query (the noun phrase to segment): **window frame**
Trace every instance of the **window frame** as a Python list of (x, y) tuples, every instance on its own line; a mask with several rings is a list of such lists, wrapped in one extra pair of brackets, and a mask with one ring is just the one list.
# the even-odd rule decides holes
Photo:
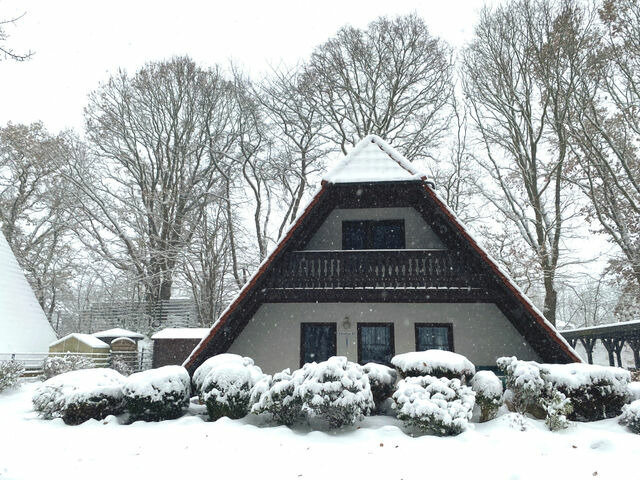
[(371, 326), (379, 327), (383, 326), (386, 327), (390, 327), (390, 331), (391, 353), (389, 362), (384, 365), (391, 366), (390, 360), (395, 356), (395, 324), (392, 322), (358, 322), (357, 325), (356, 342), (357, 340), (357, 363), (362, 365), (362, 348), (361, 335), (362, 327), (373, 327)]
[(419, 350), (418, 340), (419, 338), (418, 332), (420, 327), (446, 327), (448, 330), (448, 337), (449, 351), (454, 352), (453, 323), (441, 323), (423, 322), (414, 324), (415, 350), (416, 352), (425, 350)]
[[(372, 220), (370, 219), (360, 220), (342, 220), (341, 227), (342, 242), (341, 244), (342, 250), (348, 251), (361, 250), (391, 250), (406, 249), (406, 231), (405, 218), (399, 219)], [(402, 246), (399, 248), (380, 248), (366, 247), (367, 244), (372, 245), (374, 236), (374, 226), (377, 225), (397, 225), (401, 231), (402, 235)], [(345, 248), (346, 239), (345, 224), (357, 224), (358, 223), (364, 224), (364, 232), (365, 246), (361, 249), (349, 249)]]
[(334, 336), (333, 345), (333, 354), (329, 356), (337, 356), (337, 322), (300, 322), (300, 349), (299, 347), (300, 354), (300, 368), (305, 364), (305, 353), (304, 344), (305, 346), (304, 338), (305, 328), (308, 326), (328, 326), (332, 327)]

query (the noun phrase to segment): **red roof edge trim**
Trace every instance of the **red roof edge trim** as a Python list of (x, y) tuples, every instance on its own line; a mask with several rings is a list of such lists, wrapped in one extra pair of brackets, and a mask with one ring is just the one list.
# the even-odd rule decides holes
[(210, 341), (226, 323), (228, 319), (235, 310), (244, 297), (251, 291), (279, 253), (280, 253), (299, 226), (315, 206), (327, 189), (326, 185), (324, 182), (320, 189), (309, 203), (302, 214), (298, 218), (295, 223), (288, 231), (286, 235), (281, 239), (276, 247), (271, 253), (268, 258), (251, 278), (232, 303), (225, 311), (212, 328), (210, 332), (200, 343), (183, 364), (185, 368), (189, 369), (206, 347)]
[(546, 321), (522, 294), (519, 289), (515, 287), (510, 279), (506, 277), (502, 271), (488, 255), (485, 251), (467, 231), (460, 222), (433, 190), (426, 185), (423, 186), (432, 199), (440, 206), (443, 211), (466, 239), (504, 283), (509, 289), (520, 301), (535, 319), (550, 335), (568, 356), (576, 362), (580, 363), (584, 363), (582, 359), (569, 347), (563, 339), (559, 337), (559, 333), (552, 327)]

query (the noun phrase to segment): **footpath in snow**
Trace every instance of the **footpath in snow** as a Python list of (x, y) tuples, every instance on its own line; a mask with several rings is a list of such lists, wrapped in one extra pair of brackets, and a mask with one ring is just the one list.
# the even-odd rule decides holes
[(403, 430), (400, 422), (390, 417), (369, 417), (355, 426), (329, 433), (297, 428), (260, 426), (258, 417), (206, 422), (203, 407), (192, 404), (189, 414), (179, 419), (155, 423), (138, 422), (124, 426), (117, 417), (109, 417), (103, 421), (90, 420), (79, 426), (67, 426), (59, 419), (48, 421), (40, 419), (31, 407), (31, 397), (38, 383), (33, 382), (0, 394), (0, 480), (30, 480), (50, 478), (106, 480), (135, 478), (162, 479), (199, 478), (268, 479), (422, 479), (426, 478), (469, 479), (535, 479), (638, 478), (637, 461), (640, 456), (640, 436), (632, 434), (613, 419), (589, 423), (575, 423), (566, 431), (550, 432), (542, 421), (527, 419), (527, 430), (523, 432), (511, 413), (484, 424), (475, 424), (460, 436), (443, 438), (428, 436), (413, 438)]

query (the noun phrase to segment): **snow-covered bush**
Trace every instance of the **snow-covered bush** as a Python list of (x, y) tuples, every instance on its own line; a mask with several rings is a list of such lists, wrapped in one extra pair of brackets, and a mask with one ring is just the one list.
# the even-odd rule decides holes
[(250, 403), (253, 405), (250, 412), (258, 414), (269, 414), (278, 424), (290, 426), (300, 419), (304, 415), (302, 410), (303, 404), (301, 396), (294, 396), (296, 389), (304, 379), (304, 372), (301, 370), (296, 370), (292, 375), (289, 369), (283, 371), (272, 376), (267, 376), (258, 382), (252, 389)]
[(573, 411), (571, 400), (558, 390), (553, 388), (549, 394), (543, 400), (543, 407), (546, 413), (545, 423), (551, 431), (554, 431), (568, 428), (569, 424), (568, 417)]
[(249, 413), (251, 406), (251, 393), (254, 386), (265, 377), (260, 368), (252, 363), (231, 361), (232, 362), (219, 362), (209, 366), (208, 372), (202, 381), (200, 389), (200, 397), (206, 405), (208, 414), (211, 420), (216, 420), (224, 416), (234, 419), (242, 418)]
[(305, 364), (299, 374), (303, 376), (301, 383), (296, 386), (293, 396), (303, 402), (303, 412), (309, 417), (326, 421), (330, 428), (338, 428), (345, 425), (351, 425), (372, 411), (375, 406), (368, 378), (360, 365), (347, 361), (346, 357), (334, 356), (323, 362)]
[(112, 369), (117, 371), (123, 375), (128, 376), (132, 374), (133, 370), (131, 367), (129, 362), (122, 355), (112, 354), (110, 365)]
[(573, 409), (572, 419), (591, 421), (618, 416), (627, 401), (630, 376), (628, 371), (621, 368), (575, 363), (563, 365), (549, 364), (539, 364), (543, 380), (570, 399)]
[(631, 403), (622, 407), (622, 414), (619, 420), (619, 424), (625, 425), (633, 432), (640, 435), (640, 400), (636, 400)]
[(369, 379), (369, 382), (375, 405), (379, 411), (381, 404), (392, 396), (397, 379), (397, 372), (393, 369), (384, 365), (373, 363), (368, 363), (363, 366), (363, 370)]
[(46, 419), (57, 418), (62, 418), (64, 422), (70, 425), (76, 425), (90, 419), (102, 419), (109, 415), (116, 415), (123, 412), (124, 404), (122, 386), (126, 378), (112, 369), (98, 368), (80, 370), (64, 373), (47, 380), (37, 388), (32, 399), (34, 410)]
[(214, 367), (229, 363), (233, 363), (248, 367), (255, 365), (253, 361), (250, 357), (243, 357), (236, 354), (224, 353), (209, 358), (200, 365), (195, 371), (192, 378), (193, 393), (199, 396), (202, 402), (203, 401), (202, 394), (202, 387), (204, 380), (208, 374)]
[(466, 429), (472, 414), (475, 403), (475, 393), (458, 379), (437, 378), (432, 376), (422, 376), (420, 377), (408, 377), (400, 381), (393, 396), (398, 418), (408, 426), (416, 427), (421, 431), (441, 436), (457, 435)]
[(94, 368), (94, 363), (88, 358), (84, 356), (67, 354), (69, 355), (62, 355), (48, 356), (45, 360), (43, 366), (43, 376), (45, 380), (56, 376), (65, 373), (78, 370)]
[(517, 412), (522, 414), (529, 411), (542, 408), (542, 399), (545, 392), (545, 383), (541, 376), (540, 368), (533, 362), (520, 361), (515, 357), (502, 357), (497, 359), (497, 366), (502, 370), (506, 377), (506, 386), (505, 399), (510, 407)]
[(13, 360), (0, 362), (0, 392), (8, 388), (10, 388), (18, 384), (20, 378), (24, 372), (24, 364), (20, 362)]
[(132, 374), (126, 379), (123, 388), (126, 409), (129, 413), (131, 421), (141, 420), (150, 421), (158, 421), (178, 418), (183, 414), (183, 410), (188, 406), (191, 392), (189, 374), (183, 366), (171, 365)]
[(485, 422), (495, 418), (499, 408), (502, 404), (502, 400), (503, 388), (501, 380), (491, 371), (479, 371), (473, 377), (471, 383), (471, 388), (476, 394), (476, 403), (480, 408), (481, 413), (480, 418), (480, 422)]
[(628, 386), (628, 400), (631, 402), (636, 400), (640, 400), (640, 381), (635, 381), (637, 382), (630, 382)]
[(450, 379), (457, 378), (464, 382), (475, 374), (475, 367), (467, 358), (459, 354), (452, 352), (440, 350), (426, 350), (428, 351), (413, 352), (397, 355), (392, 358), (391, 362), (398, 371), (402, 378), (411, 377), (426, 376), (445, 377)]

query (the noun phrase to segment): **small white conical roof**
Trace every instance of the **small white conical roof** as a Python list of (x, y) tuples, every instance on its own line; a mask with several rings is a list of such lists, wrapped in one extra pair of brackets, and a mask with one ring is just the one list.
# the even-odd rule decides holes
[(40, 352), (47, 352), (49, 344), (57, 338), (38, 301), (3, 234), (0, 231), (0, 354)]
[(354, 183), (425, 180), (427, 176), (381, 138), (375, 135), (369, 135), (364, 138), (336, 165), (325, 175), (324, 180), (330, 183)]

